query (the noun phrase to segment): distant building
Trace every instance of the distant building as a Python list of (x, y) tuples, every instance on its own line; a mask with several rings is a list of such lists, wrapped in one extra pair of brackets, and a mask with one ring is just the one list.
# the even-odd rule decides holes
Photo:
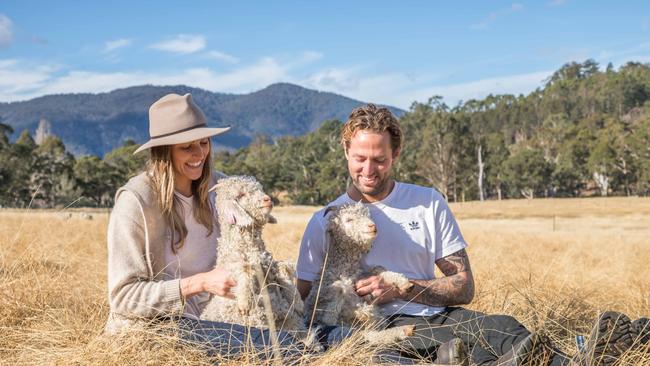
[(48, 136), (52, 136), (51, 128), (51, 124), (50, 123), (47, 119), (43, 118), (41, 118), (39, 122), (38, 128), (36, 129), (35, 134), (34, 140), (37, 145), (40, 145)]

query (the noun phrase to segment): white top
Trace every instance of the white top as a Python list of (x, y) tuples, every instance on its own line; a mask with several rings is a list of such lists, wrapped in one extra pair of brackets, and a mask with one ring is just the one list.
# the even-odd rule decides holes
[[(381, 201), (366, 204), (377, 227), (378, 233), (370, 251), (361, 261), (362, 269), (366, 271), (375, 266), (381, 266), (390, 271), (402, 273), (410, 279), (430, 280), (435, 278), (435, 261), (463, 249), (467, 246), (456, 221), (445, 200), (435, 189), (404, 183), (396, 182), (390, 194)], [(327, 246), (326, 227), (327, 223), (323, 215), (325, 208), (316, 212), (309, 222), (302, 239), (296, 272), (297, 278), (308, 281), (313, 281), (319, 277)], [(412, 315), (429, 316), (442, 311), (445, 307), (434, 307), (418, 303), (396, 300), (380, 306), (383, 314), (387, 316), (398, 313)], [(346, 192), (328, 205), (340, 205), (354, 202)]]
[[(193, 215), (193, 196), (186, 197), (179, 193), (175, 192), (176, 197), (180, 200), (188, 233), (183, 246), (174, 254), (171, 248), (170, 232), (166, 238), (165, 255), (166, 266), (164, 272), (169, 279), (183, 278), (211, 270), (215, 267), (217, 252), (217, 240), (219, 236), (219, 228), (215, 219), (213, 226), (213, 232), (208, 236), (208, 229), (197, 221)], [(198, 319), (201, 312), (209, 300), (210, 294), (206, 292), (202, 292), (187, 299), (184, 309), (184, 315), (190, 317)]]

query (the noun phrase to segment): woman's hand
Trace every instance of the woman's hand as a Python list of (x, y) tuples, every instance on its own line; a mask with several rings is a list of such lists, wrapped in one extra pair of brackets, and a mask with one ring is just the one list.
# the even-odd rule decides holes
[(229, 290), (238, 283), (229, 277), (229, 273), (224, 269), (218, 267), (210, 271), (198, 274), (181, 279), (180, 284), (181, 290), (181, 294), (184, 298), (188, 298), (201, 292), (208, 292), (220, 296), (234, 299), (234, 295)]
[(217, 267), (209, 272), (203, 273), (204, 277), (204, 286), (203, 284), (204, 291), (206, 291), (216, 295), (229, 298), (234, 299), (234, 295), (230, 291), (231, 287), (233, 287), (237, 285), (236, 281), (229, 277), (229, 272), (221, 268)]

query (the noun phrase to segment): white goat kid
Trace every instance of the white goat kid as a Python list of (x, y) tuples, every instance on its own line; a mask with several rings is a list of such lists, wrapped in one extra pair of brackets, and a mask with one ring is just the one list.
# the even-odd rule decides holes
[[(370, 249), (377, 233), (376, 227), (370, 216), (368, 209), (360, 203), (328, 207), (323, 214), (328, 216), (327, 235), (329, 243), (327, 255), (322, 270), (322, 277), (313, 282), (310, 292), (305, 301), (306, 316), (321, 324), (330, 325), (342, 325), (364, 329), (364, 337), (370, 344), (389, 344), (404, 339), (413, 333), (413, 325), (380, 330), (384, 319), (376, 305), (367, 302), (356, 294), (354, 284), (364, 274), (360, 267), (361, 259)], [(381, 276), (383, 281), (393, 285), (403, 292), (413, 286), (403, 274), (386, 271), (380, 267), (374, 267), (370, 273)]]
[[(275, 219), (270, 215), (272, 204), (270, 197), (264, 193), (260, 184), (253, 177), (234, 176), (220, 179), (214, 188), (216, 192), (216, 207), (220, 233), (217, 248), (217, 266), (226, 269), (237, 283), (231, 290), (235, 300), (218, 296), (214, 296), (201, 314), (201, 319), (234, 323), (263, 328), (272, 327), (285, 330), (300, 331), (306, 330), (303, 318), (303, 304), (291, 276), (287, 276), (287, 271), (282, 271), (267, 250), (261, 236), (263, 226), (268, 222), (274, 223)], [(272, 309), (265, 309), (263, 287), (267, 291)], [(273, 319), (269, 319), (268, 314), (272, 314)]]

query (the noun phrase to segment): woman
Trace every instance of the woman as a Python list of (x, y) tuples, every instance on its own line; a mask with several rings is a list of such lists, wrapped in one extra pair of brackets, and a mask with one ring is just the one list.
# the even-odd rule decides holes
[[(211, 172), (211, 148), (210, 137), (226, 132), (229, 128), (208, 128), (204, 115), (188, 93), (184, 96), (169, 94), (156, 101), (149, 110), (150, 140), (134, 152), (151, 149), (146, 171), (133, 178), (117, 191), (114, 208), (110, 216), (108, 231), (108, 281), (110, 312), (105, 331), (110, 334), (136, 327), (143, 327), (155, 320), (172, 318), (177, 320), (183, 338), (204, 344), (211, 353), (238, 354), (248, 343), (260, 348), (266, 347), (270, 338), (267, 331), (248, 329), (238, 325), (202, 321), (198, 318), (210, 295), (232, 297), (230, 290), (236, 283), (223, 268), (215, 268), (217, 239), (219, 235), (213, 204), (215, 197), (208, 191), (214, 182)], [(280, 337), (282, 348), (290, 348), (297, 342), (286, 334)]]

